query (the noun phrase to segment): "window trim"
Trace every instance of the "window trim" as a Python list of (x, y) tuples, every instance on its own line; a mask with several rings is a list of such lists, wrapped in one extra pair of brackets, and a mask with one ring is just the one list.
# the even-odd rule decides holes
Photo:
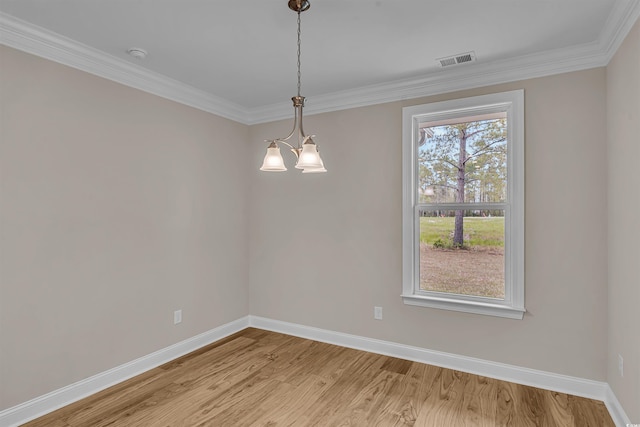
[[(524, 90), (511, 91), (413, 106), (403, 108), (402, 172), (403, 176), (403, 286), (401, 296), (405, 304), (517, 319), (522, 319), (526, 310), (524, 304), (524, 176)], [(417, 212), (417, 152), (416, 141), (418, 122), (427, 120), (431, 121), (461, 117), (498, 111), (507, 113), (508, 128), (507, 149), (507, 202), (499, 205), (505, 210), (505, 300), (419, 290), (419, 216)]]

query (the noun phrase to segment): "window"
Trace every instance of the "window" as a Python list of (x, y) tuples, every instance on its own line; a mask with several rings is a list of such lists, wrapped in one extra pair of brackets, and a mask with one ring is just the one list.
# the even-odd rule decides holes
[(403, 108), (403, 302), (407, 304), (521, 319), (525, 313), (524, 302), (524, 92), (520, 90)]

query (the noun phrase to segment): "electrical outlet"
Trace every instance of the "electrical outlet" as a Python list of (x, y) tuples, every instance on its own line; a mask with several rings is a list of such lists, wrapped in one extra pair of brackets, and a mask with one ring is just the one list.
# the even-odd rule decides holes
[(382, 320), (382, 307), (375, 306), (374, 309), (374, 319), (378, 320)]
[(175, 311), (174, 312), (174, 325), (182, 322), (182, 310), (177, 310)]
[(623, 359), (622, 355), (618, 354), (618, 368), (620, 377), (623, 377)]

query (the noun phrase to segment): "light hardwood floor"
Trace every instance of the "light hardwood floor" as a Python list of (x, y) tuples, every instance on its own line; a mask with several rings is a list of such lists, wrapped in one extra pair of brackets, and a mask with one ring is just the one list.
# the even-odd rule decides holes
[(30, 427), (131, 426), (186, 427), (205, 426), (431, 426), (435, 427), (462, 426), (556, 426), (560, 427), (615, 426), (602, 402), (515, 384), (451, 370), (256, 329), (249, 328), (204, 348), (26, 424)]

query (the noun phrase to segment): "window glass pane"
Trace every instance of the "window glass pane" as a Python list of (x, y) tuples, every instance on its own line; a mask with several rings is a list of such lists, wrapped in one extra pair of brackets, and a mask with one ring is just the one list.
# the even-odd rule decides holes
[(439, 210), (435, 208), (420, 210), (420, 290), (503, 299), (505, 294), (505, 278), (504, 243), (505, 231), (504, 210)]
[(447, 122), (428, 122), (419, 124), (418, 147), (418, 203), (482, 203), (505, 202), (507, 191), (507, 125), (506, 112), (482, 116), (463, 118)]

